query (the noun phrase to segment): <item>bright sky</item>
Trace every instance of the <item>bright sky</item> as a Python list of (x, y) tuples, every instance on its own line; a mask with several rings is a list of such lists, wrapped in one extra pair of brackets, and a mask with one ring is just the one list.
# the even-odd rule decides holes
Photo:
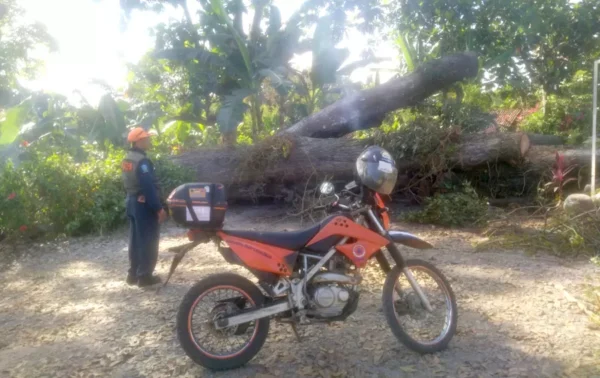
[[(171, 9), (161, 14), (150, 12), (134, 12), (125, 30), (121, 26), (121, 11), (119, 7), (119, 0), (19, 0), (19, 5), (25, 8), (27, 19), (38, 21), (46, 25), (50, 34), (57, 40), (59, 47), (58, 52), (42, 55), (46, 61), (45, 69), (36, 80), (25, 84), (33, 89), (57, 92), (71, 97), (74, 89), (81, 90), (91, 103), (96, 103), (102, 93), (101, 88), (89, 83), (93, 80), (100, 80), (117, 89), (124, 87), (127, 72), (126, 63), (136, 63), (154, 44), (154, 38), (150, 32), (150, 28), (161, 22), (181, 19), (181, 12), (177, 9)], [(339, 45), (350, 49), (351, 55), (348, 61), (357, 60), (367, 41), (365, 37), (356, 31)], [(287, 20), (300, 5), (301, 1), (281, 0), (274, 0), (282, 14), (283, 21)], [(378, 49), (378, 56), (396, 57), (396, 50), (391, 46), (383, 46)], [(310, 64), (311, 58), (310, 54), (296, 58), (297, 65), (305, 66)], [(370, 71), (365, 70), (356, 70), (352, 80), (364, 80)], [(187, 0), (193, 16), (197, 8), (195, 0)]]

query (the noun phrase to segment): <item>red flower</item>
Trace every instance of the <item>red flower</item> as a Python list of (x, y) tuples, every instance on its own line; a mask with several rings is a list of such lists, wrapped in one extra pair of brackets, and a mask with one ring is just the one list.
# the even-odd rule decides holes
[(22, 225), (19, 227), (19, 231), (22, 232), (23, 232), (27, 231), (28, 227), (26, 225)]
[(557, 183), (563, 185), (575, 179), (572, 178), (565, 181), (566, 177), (576, 166), (565, 167), (564, 155), (556, 151), (556, 158), (555, 167), (552, 171), (553, 175), (553, 180)]
[(16, 198), (16, 194), (17, 193), (13, 192), (6, 198), (9, 200), (14, 200), (12, 199)]
[(27, 147), (31, 144), (28, 141), (24, 140), (21, 142), (21, 146), (23, 147)]

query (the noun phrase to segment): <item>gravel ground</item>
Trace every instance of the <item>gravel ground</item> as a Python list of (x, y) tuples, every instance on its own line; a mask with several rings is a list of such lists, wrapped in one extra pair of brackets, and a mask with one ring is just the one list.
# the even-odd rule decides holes
[[(172, 377), (289, 377), (293, 376), (352, 377), (483, 377), (496, 376), (523, 377), (600, 376), (600, 334), (568, 296), (581, 297), (585, 284), (600, 279), (600, 270), (584, 260), (564, 260), (545, 255), (527, 256), (521, 251), (475, 252), (470, 243), (479, 236), (467, 232), (411, 227), (414, 232), (435, 244), (437, 249), (427, 252), (403, 250), (410, 257), (425, 258), (441, 268), (450, 280), (458, 299), (459, 317), (457, 333), (447, 350), (436, 355), (420, 356), (408, 350), (394, 338), (383, 317), (380, 298), (384, 275), (373, 266), (365, 269), (360, 307), (346, 322), (302, 327), (303, 343), (297, 342), (289, 325), (272, 322), (269, 338), (259, 355), (247, 367), (223, 373), (213, 373), (193, 364), (180, 348), (175, 336), (175, 315), (180, 301), (193, 282), (215, 272), (236, 271), (246, 275), (243, 270), (226, 264), (212, 244), (201, 245), (187, 255), (168, 287), (160, 293), (127, 286), (124, 281), (127, 264), (127, 233), (123, 231), (109, 236), (80, 238), (46, 245), (32, 246), (26, 255), (0, 269), (0, 377)], [(239, 228), (272, 229), (293, 229), (301, 226), (291, 221), (277, 221), (267, 209), (234, 209), (228, 216), (228, 223)], [(168, 225), (163, 232), (161, 249), (181, 243), (183, 231)], [(170, 264), (171, 252), (160, 252), (157, 272), (164, 277)]]

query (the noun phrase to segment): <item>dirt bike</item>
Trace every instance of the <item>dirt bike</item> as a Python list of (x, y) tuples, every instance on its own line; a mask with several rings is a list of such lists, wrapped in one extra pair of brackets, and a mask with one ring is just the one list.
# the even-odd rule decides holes
[[(356, 311), (360, 295), (361, 271), (371, 259), (375, 258), (380, 268), (387, 274), (382, 293), (383, 311), (393, 333), (407, 348), (420, 353), (432, 353), (445, 349), (455, 333), (457, 322), (457, 308), (455, 297), (448, 281), (440, 271), (429, 262), (416, 259), (405, 260), (397, 244), (419, 249), (433, 248), (431, 244), (407, 232), (390, 230), (389, 211), (379, 194), (353, 181), (335, 195), (331, 183), (321, 184), (321, 192), (335, 199), (329, 204), (312, 210), (322, 210), (329, 214), (324, 220), (306, 229), (290, 232), (270, 232), (229, 230), (218, 227), (224, 216), (224, 206), (204, 201), (211, 191), (215, 199), (223, 186), (199, 184), (184, 187), (185, 199), (169, 198), (173, 213), (181, 212), (181, 223), (190, 226), (188, 233), (190, 243), (174, 249), (176, 253), (166, 284), (184, 255), (198, 244), (211, 240), (217, 242), (219, 251), (228, 263), (244, 266), (258, 278), (258, 285), (240, 275), (229, 273), (211, 275), (196, 283), (183, 298), (177, 316), (177, 334), (182, 348), (193, 361), (209, 369), (222, 370), (240, 367), (249, 361), (259, 352), (268, 335), (270, 320), (274, 318), (290, 324), (298, 338), (297, 326), (323, 322), (343, 321)], [(213, 230), (190, 227), (208, 219), (210, 211), (216, 220)], [(383, 249), (387, 250), (395, 265), (391, 267)], [(426, 329), (428, 325), (439, 327), (438, 332)], [(434, 289), (441, 291), (436, 297), (433, 293)], [(417, 321), (424, 321), (425, 325), (417, 325)]]

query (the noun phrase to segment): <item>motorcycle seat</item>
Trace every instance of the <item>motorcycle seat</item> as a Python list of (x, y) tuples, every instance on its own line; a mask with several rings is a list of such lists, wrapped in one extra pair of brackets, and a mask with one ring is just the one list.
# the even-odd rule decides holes
[(273, 232), (238, 230), (223, 230), (224, 233), (231, 236), (242, 238), (290, 250), (298, 250), (306, 246), (307, 243), (320, 231), (322, 222), (305, 229), (292, 231)]
[(319, 231), (321, 227), (320, 223), (306, 229), (294, 231), (274, 232), (253, 231), (239, 230), (223, 230), (224, 233), (228, 235), (245, 239), (289, 250), (298, 250), (304, 247)]

